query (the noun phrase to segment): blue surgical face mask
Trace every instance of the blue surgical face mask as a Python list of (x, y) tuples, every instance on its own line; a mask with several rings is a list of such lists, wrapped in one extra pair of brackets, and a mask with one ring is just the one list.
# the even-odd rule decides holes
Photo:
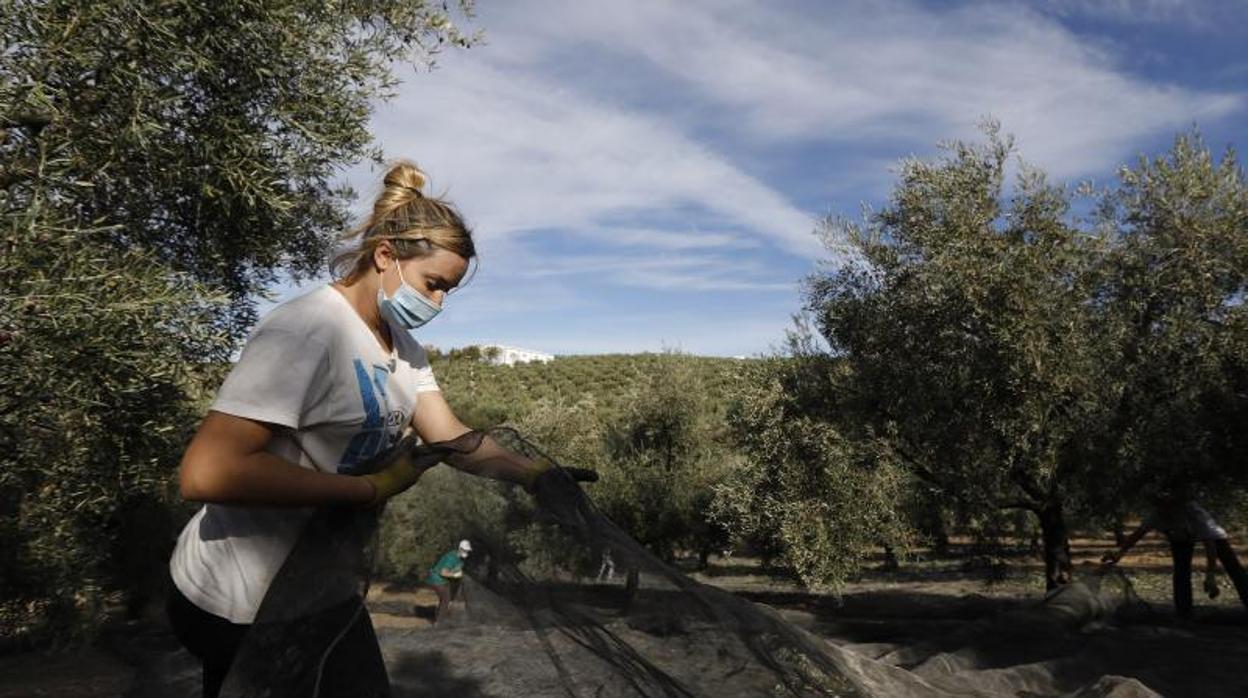
[(427, 323), (439, 313), (442, 308), (426, 298), (403, 280), (401, 267), (396, 260), (401, 283), (391, 298), (385, 296), (384, 287), (379, 288), (377, 298), (379, 310), (382, 316), (393, 325), (404, 330), (415, 329)]

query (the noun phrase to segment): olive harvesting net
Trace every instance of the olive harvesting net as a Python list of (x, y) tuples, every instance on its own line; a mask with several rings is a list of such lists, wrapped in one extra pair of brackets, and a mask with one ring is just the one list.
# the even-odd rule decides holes
[[(532, 485), (532, 505), (514, 513), (493, 540), (477, 540), (459, 589), (465, 610), (431, 631), (380, 631), (381, 656), (365, 602), (378, 539), (379, 509), (326, 508), (315, 511), (271, 586), (236, 656), (220, 695), (230, 698), (443, 695), (508, 696), (879, 696), (996, 695), (1035, 685), (1035, 677), (968, 671), (974, 661), (936, 648), (903, 648), (886, 657), (837, 645), (792, 624), (773, 609), (696, 580), (655, 556), (600, 512), (577, 480), (590, 479), (584, 471), (555, 465)], [(967, 634), (1026, 632), (1057, 636), (1133, 602), (1128, 585), (1118, 572), (1088, 576), (1033, 609), (964, 628)], [(473, 431), (453, 441), (417, 445), (409, 436), (365, 465), (362, 473), (382, 467), (401, 450), (412, 450), (422, 468), (444, 461), (487, 476), (510, 453), (549, 460), (549, 456), (512, 429)], [(541, 532), (546, 559), (542, 565), (529, 564), (508, 549), (507, 536), (522, 529)], [(618, 573), (618, 584), (585, 583), (585, 574), (607, 559)], [(1122, 687), (1113, 682), (1080, 695), (1103, 695)]]

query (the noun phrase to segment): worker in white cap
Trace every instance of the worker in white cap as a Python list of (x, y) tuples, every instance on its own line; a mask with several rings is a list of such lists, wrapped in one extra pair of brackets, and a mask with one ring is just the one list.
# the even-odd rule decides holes
[(438, 596), (439, 602), (434, 621), (435, 625), (442, 619), (453, 597), (452, 580), (458, 580), (462, 578), (464, 561), (468, 558), (472, 551), (472, 546), (469, 540), (465, 539), (460, 541), (458, 548), (447, 552), (431, 567), (425, 580), (424, 584), (434, 590)]

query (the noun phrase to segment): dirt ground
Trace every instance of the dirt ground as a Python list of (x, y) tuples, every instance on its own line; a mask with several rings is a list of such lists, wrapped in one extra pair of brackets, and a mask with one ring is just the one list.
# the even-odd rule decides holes
[[(1190, 622), (1175, 618), (1170, 601), (1170, 557), (1163, 539), (1149, 537), (1121, 562), (1137, 593), (1148, 605), (1148, 614), (1128, 622), (1090, 628), (1043, 647), (996, 631), (979, 633), (991, 620), (1034, 605), (1043, 598), (1041, 561), (1021, 550), (979, 555), (962, 541), (955, 541), (950, 555), (938, 558), (921, 549), (897, 570), (885, 571), (878, 559), (862, 575), (834, 593), (817, 593), (764, 573), (754, 559), (737, 557), (712, 559), (711, 568), (692, 576), (778, 610), (787, 620), (856, 653), (911, 670), (963, 663), (990, 680), (992, 672), (1033, 665), (1060, 669), (1065, 686), (1085, 686), (1101, 675), (1128, 677), (1165, 696), (1248, 696), (1248, 616), (1225, 576), (1221, 575), (1222, 596), (1212, 601), (1202, 593), (1203, 557), (1199, 552), (1193, 566), (1196, 615)], [(139, 669), (168, 656), (175, 644), (161, 624), (151, 620), (113, 626), (96, 647), (68, 652), (0, 656), (0, 698), (35, 696), (124, 696)], [(484, 637), (479, 629), (448, 630), (429, 627), (436, 599), (431, 591), (394, 589), (379, 583), (369, 595), (370, 612), (390, 662), (411, 662), (410, 654), (396, 655), (396, 647), (440, 647), (446, 652), (423, 652), (418, 659), (426, 666), (442, 666), (437, 684), (421, 684), (426, 695), (495, 695), (487, 691), (489, 667), (476, 674), (453, 669), (497, 639), (503, 653), (507, 639)], [(1077, 539), (1071, 543), (1077, 568), (1089, 569), (1109, 547), (1109, 541)], [(1118, 687), (1106, 695), (1152, 695)], [(1055, 692), (1022, 693), (1015, 695), (1063, 695)]]

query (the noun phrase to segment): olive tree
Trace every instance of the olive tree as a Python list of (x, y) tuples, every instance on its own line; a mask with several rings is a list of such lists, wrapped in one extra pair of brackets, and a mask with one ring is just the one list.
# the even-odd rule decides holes
[(743, 365), (728, 417), (734, 446), (740, 450), (743, 459), (716, 487), (715, 515), (734, 534), (764, 556), (764, 560), (790, 569), (803, 583), (813, 587), (836, 587), (859, 569), (866, 558), (883, 544), (904, 551), (912, 534), (896, 503), (906, 495), (909, 477), (883, 442), (846, 438), (838, 427), (837, 386), (845, 367), (838, 359), (798, 347), (797, 352)]
[(1023, 164), (1011, 195), (1003, 190), (1013, 144), (990, 123), (985, 144), (952, 143), (938, 161), (906, 160), (889, 205), (861, 224), (832, 219), (824, 224), (825, 239), (851, 259), (811, 277), (807, 290), (807, 305), (832, 352), (847, 364), (843, 380), (837, 381), (846, 436), (865, 443), (882, 443), (911, 474), (971, 509), (1021, 508), (1034, 513), (1042, 530), (1047, 584), (1050, 588), (1069, 578), (1070, 562), (1065, 513), (1086, 471), (1101, 464), (1089, 460), (1087, 444), (1105, 415), (1103, 335), (1096, 331), (1097, 260), (1105, 239), (1068, 225), (1068, 192), (1048, 183), (1042, 173)]
[(341, 167), (376, 154), (367, 126), (372, 103), (391, 95), (398, 81), (391, 66), (400, 61), (428, 62), (440, 44), (468, 42), (441, 3), (285, 0), (218, 2), (147, 0), (119, 3), (82, 0), (0, 0), (4, 47), (0, 54), (0, 127), (6, 130), (0, 179), (11, 206), (26, 207), (37, 183), (48, 184), (42, 153), (54, 153), (65, 187), (50, 194), (83, 221), (107, 221), (106, 235), (120, 248), (139, 246), (172, 269), (221, 288), (232, 296), (226, 326), (237, 335), (246, 331), (254, 319), (254, 298), (283, 270), (298, 277), (322, 271), (326, 246), (345, 227), (349, 192), (332, 184)]
[(1105, 194), (1096, 221), (1114, 234), (1115, 245), (1105, 260), (1101, 306), (1101, 328), (1114, 355), (1106, 382), (1114, 396), (1102, 447), (1118, 466), (1119, 476), (1100, 483), (1129, 495), (1165, 488), (1222, 497), (1245, 484), (1248, 424), (1248, 316), (1243, 301), (1248, 285), (1248, 184), (1232, 150), (1217, 161), (1198, 135), (1181, 135), (1167, 154), (1154, 158), (1143, 157), (1120, 173), (1120, 186)]
[(693, 358), (669, 351), (659, 356), (619, 414), (605, 424), (605, 464), (599, 497), (606, 514), (660, 558), (672, 561), (681, 547), (695, 552), (704, 567), (710, 553), (727, 542), (724, 528), (709, 515), (714, 483), (722, 479), (735, 460), (717, 411), (711, 408), (706, 386), (695, 370)]
[(184, 275), (174, 274), (142, 249), (118, 250), (108, 244), (109, 233), (63, 217), (39, 192), (27, 210), (5, 212), (0, 270), (0, 453), (0, 622), (9, 638), (21, 642), (41, 641), (47, 633), (86, 631), (102, 612), (103, 592), (120, 587), (132, 591), (127, 601), (135, 610), (153, 590), (148, 581), (159, 578), (161, 555), (166, 559), (173, 524), (164, 505), (169, 475), (188, 432), (200, 414), (204, 386), (215, 379), (212, 361), (224, 362), (228, 344), (211, 320), (224, 301)]

